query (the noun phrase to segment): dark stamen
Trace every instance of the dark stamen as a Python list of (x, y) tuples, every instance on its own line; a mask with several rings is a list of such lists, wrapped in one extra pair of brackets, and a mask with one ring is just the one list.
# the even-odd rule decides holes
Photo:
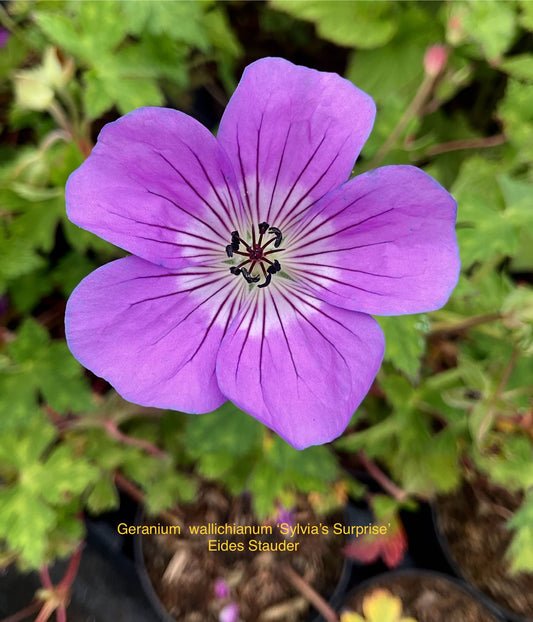
[(281, 230), (275, 227), (269, 227), (268, 232), (274, 234), (275, 236), (275, 240), (274, 245), (277, 249), (279, 247), (282, 241), (282, 235)]
[(255, 283), (259, 281), (260, 280), (260, 276), (252, 277), (246, 268), (242, 268), (241, 271), (243, 276), (248, 283)]
[(266, 280), (261, 284), (257, 286), (259, 288), (263, 288), (269, 285), (271, 281), (271, 278), (272, 274), (268, 268), (266, 276)]
[(270, 274), (274, 274), (280, 271), (281, 271), (281, 266), (278, 260), (275, 260), (274, 263), (267, 268), (267, 272)]
[[(231, 232), (231, 243), (226, 246), (225, 250), (228, 257), (232, 258), (237, 255), (245, 259), (239, 265), (230, 267), (231, 274), (240, 275), (250, 284), (257, 283), (263, 278), (263, 282), (258, 287), (264, 288), (270, 284), (273, 275), (281, 271), (281, 266), (278, 260), (272, 260), (266, 256), (284, 251), (279, 247), (282, 240), (282, 233), (278, 228), (272, 227), (265, 221), (258, 224), (259, 236), (257, 240), (254, 224), (251, 229), (252, 239), (251, 244), (245, 241), (236, 230)], [(256, 266), (260, 269), (262, 276), (252, 274)], [(275, 236), (267, 240), (263, 237), (267, 232)], [(274, 249), (268, 250), (266, 249), (273, 244)]]

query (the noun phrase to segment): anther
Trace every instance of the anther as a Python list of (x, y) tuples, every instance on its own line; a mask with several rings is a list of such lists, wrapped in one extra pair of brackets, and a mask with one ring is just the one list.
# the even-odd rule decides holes
[(254, 276), (256, 277), (251, 276), (247, 269), (242, 267), (241, 272), (243, 276), (248, 283), (256, 283), (260, 280), (260, 276)]
[(262, 288), (267, 286), (270, 284), (272, 276), (272, 274), (270, 271), (268, 268), (265, 280), (263, 283), (257, 286), (258, 288)]
[(241, 274), (241, 269), (235, 266), (234, 266), (230, 268), (230, 272), (235, 275), (237, 275)]
[(233, 249), (234, 251), (232, 244), (230, 244), (225, 247), (226, 253), (229, 258), (233, 257)]
[(274, 247), (278, 248), (280, 245), (282, 241), (282, 235), (281, 230), (275, 227), (270, 227), (267, 232), (274, 234), (275, 238)]
[(240, 241), (240, 237), (238, 232), (234, 230), (231, 234), (231, 247), (233, 251), (238, 251), (239, 249)]
[(267, 273), (270, 274), (274, 274), (280, 271), (281, 271), (281, 266), (278, 260), (275, 260), (274, 263), (267, 268)]
[(265, 234), (268, 229), (269, 231), (269, 224), (266, 222), (260, 222), (258, 226), (259, 232), (261, 235)]

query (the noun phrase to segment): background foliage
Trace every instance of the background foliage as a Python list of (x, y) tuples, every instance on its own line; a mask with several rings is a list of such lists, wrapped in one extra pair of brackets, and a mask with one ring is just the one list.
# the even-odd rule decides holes
[[(293, 504), (298, 491), (310, 496), (320, 512), (342, 502), (348, 493), (366, 494), (341, 468), (381, 465), (389, 475), (387, 512), (455, 488), (466, 473), (479, 470), (494, 481), (523, 494), (523, 504), (510, 523), (516, 534), (510, 554), (514, 570), (533, 569), (533, 508), (532, 411), (533, 343), (533, 3), (525, 1), (363, 2), (319, 0), (252, 2), (72, 1), (16, 1), (0, 9), (2, 51), (0, 61), (0, 561), (34, 569), (72, 552), (84, 535), (83, 512), (100, 513), (118, 506), (120, 489), (145, 502), (151, 512), (160, 512), (194, 496), (198, 476), (221, 480), (232, 492), (250, 491), (260, 518)], [(382, 164), (407, 163), (419, 165), (450, 189), (459, 203), (458, 230), (463, 270), (459, 284), (446, 308), (429, 314), (379, 319), (387, 338), (386, 360), (372, 389), (344, 436), (333, 445), (297, 452), (228, 403), (216, 413), (198, 417), (143, 408), (124, 402), (101, 381), (79, 367), (64, 343), (63, 316), (66, 298), (82, 277), (123, 252), (67, 222), (64, 207), (64, 186), (69, 174), (86, 158), (102, 125), (141, 105), (165, 105), (186, 111), (214, 129), (245, 64), (266, 55), (279, 55), (309, 66), (341, 73), (375, 98), (378, 108), (376, 126), (357, 164), (355, 174)], [(427, 49), (439, 43), (444, 56), (436, 70), (428, 65)]]

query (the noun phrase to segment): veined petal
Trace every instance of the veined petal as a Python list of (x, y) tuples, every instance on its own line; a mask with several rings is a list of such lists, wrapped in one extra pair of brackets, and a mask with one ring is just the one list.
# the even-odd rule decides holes
[(309, 212), (291, 243), (291, 251), (284, 263), (296, 279), (304, 281), (322, 299), (339, 307), (380, 315), (406, 314), (433, 310), (444, 306), (459, 277), (460, 262), (455, 232), (456, 204), (452, 196), (432, 178), (421, 170), (410, 166), (387, 166), (354, 178), (325, 198)]
[(297, 449), (330, 441), (341, 434), (372, 383), (381, 363), (384, 346), (383, 334), (374, 319), (367, 315), (340, 309), (318, 300), (301, 291), (292, 282), (288, 287), (278, 282), (261, 291), (256, 288), (231, 325), (221, 344), (216, 367), (219, 385), (222, 392), (238, 406), (271, 428)]
[(192, 413), (209, 412), (226, 400), (218, 388), (215, 372), (216, 354), (231, 318), (237, 313), (245, 287), (244, 281), (221, 277), (220, 272), (200, 265), (175, 272), (131, 256), (107, 264), (86, 277), (76, 288), (68, 301), (65, 324), (68, 345), (75, 357), (87, 368), (110, 382), (123, 397), (138, 404), (180, 410)]
[(74, 223), (147, 260), (172, 268), (205, 262), (223, 255), (232, 227), (243, 221), (242, 207), (231, 165), (213, 135), (198, 122), (181, 112), (169, 109), (148, 107), (138, 109), (105, 126), (99, 136), (97, 144), (84, 164), (70, 176), (66, 189), (67, 214)]
[(266, 221), (280, 228), (287, 227), (321, 197), (348, 179), (355, 161), (371, 130), (375, 114), (375, 105), (371, 98), (348, 81), (333, 73), (326, 73), (293, 64), (281, 58), (265, 58), (257, 61), (248, 66), (223, 115), (217, 138), (231, 159), (250, 220), (254, 222)]

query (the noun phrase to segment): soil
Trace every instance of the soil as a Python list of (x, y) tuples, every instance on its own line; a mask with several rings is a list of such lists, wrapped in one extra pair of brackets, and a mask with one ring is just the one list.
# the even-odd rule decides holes
[[(292, 517), (292, 525), (330, 525), (327, 535), (298, 535), (286, 542), (300, 542), (297, 552), (249, 551), (247, 545), (251, 539), (272, 543), (286, 541), (273, 524), (273, 535), (189, 535), (187, 526), (214, 524), (258, 525), (246, 496), (232, 498), (217, 485), (204, 483), (195, 503), (182, 508), (182, 535), (151, 535), (142, 537), (143, 553), (148, 574), (156, 593), (167, 611), (179, 622), (217, 622), (221, 609), (231, 601), (239, 605), (239, 622), (297, 622), (307, 620), (310, 613), (310, 604), (291, 583), (284, 570), (288, 565), (327, 599), (333, 592), (341, 576), (344, 560), (341, 550), (345, 542), (345, 536), (332, 534), (331, 524), (342, 521), (342, 515), (326, 520), (316, 517), (308, 503), (304, 499)], [(225, 552), (209, 551), (208, 541), (214, 539), (243, 544), (244, 551)], [(221, 578), (229, 585), (232, 594), (225, 598), (215, 597), (215, 582)]]
[(446, 539), (453, 559), (465, 577), (502, 607), (516, 614), (533, 618), (533, 573), (511, 574), (506, 555), (513, 533), (506, 525), (508, 520), (521, 504), (521, 496), (489, 483), (483, 478), (477, 478), (474, 482), (465, 482), (459, 490), (452, 494), (438, 499), (437, 510), (439, 527)]
[(373, 592), (377, 588), (384, 588), (402, 600), (402, 617), (412, 616), (419, 622), (448, 622), (456, 620), (463, 622), (499, 622), (482, 604), (452, 581), (438, 575), (422, 571), (420, 572), (392, 573), (376, 579), (365, 589), (356, 593), (346, 604), (346, 608), (362, 614), (362, 603), (365, 597)]

